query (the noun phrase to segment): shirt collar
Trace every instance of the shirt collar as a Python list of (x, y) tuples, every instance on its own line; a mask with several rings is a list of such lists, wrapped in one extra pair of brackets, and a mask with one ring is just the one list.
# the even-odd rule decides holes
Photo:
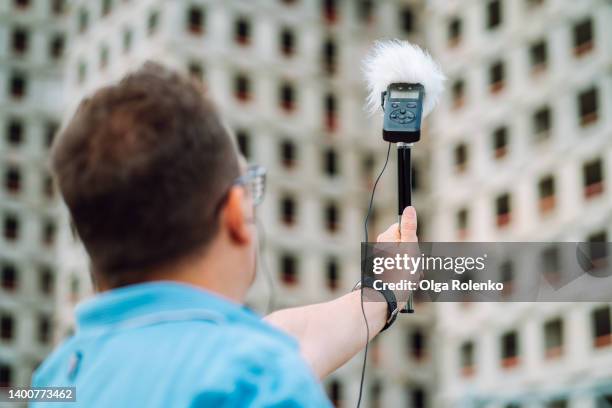
[(186, 311), (190, 312), (197, 311), (209, 312), (220, 320), (233, 321), (256, 321), (261, 325), (261, 319), (248, 309), (203, 289), (193, 286), (176, 282), (164, 281), (157, 281), (131, 285), (107, 291), (79, 304), (76, 309), (77, 327), (79, 331), (97, 330), (106, 329), (130, 321), (164, 313)]

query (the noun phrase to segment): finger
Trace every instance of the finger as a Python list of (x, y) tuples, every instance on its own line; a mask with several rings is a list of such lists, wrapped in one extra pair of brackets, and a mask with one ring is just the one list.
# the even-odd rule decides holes
[(401, 242), (418, 242), (418, 238), (416, 234), (417, 230), (417, 216), (414, 207), (410, 206), (404, 209), (401, 219)]
[(398, 223), (393, 223), (387, 230), (377, 236), (377, 242), (398, 242), (400, 239), (399, 228)]

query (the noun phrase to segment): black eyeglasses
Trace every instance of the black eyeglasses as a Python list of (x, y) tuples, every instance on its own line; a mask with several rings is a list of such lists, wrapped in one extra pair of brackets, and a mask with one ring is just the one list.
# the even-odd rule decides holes
[(235, 179), (233, 185), (240, 185), (246, 188), (252, 198), (253, 204), (254, 206), (258, 206), (263, 200), (265, 191), (266, 179), (266, 168), (260, 165), (249, 165), (245, 174)]

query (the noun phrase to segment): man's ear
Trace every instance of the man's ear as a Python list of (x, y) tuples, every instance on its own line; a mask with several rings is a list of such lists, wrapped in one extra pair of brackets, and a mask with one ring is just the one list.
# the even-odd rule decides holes
[(247, 204), (245, 195), (243, 189), (237, 186), (233, 186), (229, 191), (225, 206), (222, 212), (222, 218), (221, 222), (223, 228), (227, 228), (230, 238), (231, 239), (238, 244), (243, 245), (250, 243), (251, 239), (251, 231), (249, 227), (249, 220), (251, 215), (247, 213)]

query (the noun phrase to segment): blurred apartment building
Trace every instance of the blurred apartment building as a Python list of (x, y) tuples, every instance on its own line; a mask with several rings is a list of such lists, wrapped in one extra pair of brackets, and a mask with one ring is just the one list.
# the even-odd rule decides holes
[[(5, 2), (2, 26), (7, 61), (17, 61), (14, 37), (20, 28), (33, 38), (43, 21), (57, 21), (58, 36), (63, 34), (54, 77), (45, 84), (54, 96), (48, 105), (54, 109), (54, 130), (49, 132), (49, 142), (59, 122), (73, 112), (80, 99), (105, 83), (111, 83), (148, 60), (155, 60), (189, 74), (204, 85), (233, 131), (241, 151), (251, 161), (263, 164), (269, 169), (267, 198), (259, 214), (266, 235), (264, 268), (274, 279), (275, 308), (329, 299), (349, 291), (359, 279), (359, 242), (363, 237), (363, 221), (373, 181), (383, 165), (387, 147), (380, 138), (380, 120), (364, 115), (365, 92), (359, 62), (374, 39), (388, 37), (408, 38), (421, 43), (417, 22), (422, 8), (417, 2), (390, 2), (294, 1), (270, 0), (254, 4), (244, 1), (223, 2), (199, 0), (185, 2), (152, 0), (51, 1), (56, 10), (47, 9), (47, 2), (39, 0)], [(376, 375), (367, 383), (366, 396), (374, 405), (394, 394), (393, 400), (414, 398), (419, 406), (429, 393), (433, 370), (424, 351), (429, 328), (425, 324), (428, 315), (423, 313), (414, 321), (404, 319), (403, 326), (381, 342), (400, 341), (407, 364), (394, 364), (395, 358), (378, 352), (385, 346), (373, 345), (372, 360)], [(53, 259), (56, 264), (51, 278), (56, 284), (50, 299), (50, 313), (55, 310), (55, 340), (71, 332), (73, 303), (90, 290), (86, 259), (70, 231), (65, 213), (58, 205)], [(30, 370), (50, 349), (43, 348), (38, 359), (25, 365), (22, 360), (34, 346), (20, 341), (34, 337), (30, 332), (21, 333), (22, 327), (30, 324), (30, 318), (21, 312), (27, 295), (24, 286), (11, 283), (2, 292), (15, 306), (1, 311), (11, 323), (3, 327), (3, 384), (27, 384)], [(370, 237), (376, 237), (382, 227), (396, 220), (394, 155), (392, 151), (387, 176), (380, 182), (370, 226)], [(327, 384), (332, 400), (347, 407), (357, 403), (361, 357), (331, 377)], [(32, 101), (25, 112), (38, 121), (42, 96), (36, 98), (34, 74), (47, 65), (43, 57), (38, 68), (33, 61), (47, 54), (27, 42), (25, 47), (32, 60), (23, 60), (23, 71), (29, 74), (22, 86), (29, 87), (22, 97)], [(34, 239), (18, 236), (1, 255), (12, 281), (30, 279), (34, 273), (14, 260), (13, 246), (22, 245), (32, 252)], [(269, 293), (263, 271), (248, 304), (265, 312)], [(20, 222), (31, 222), (36, 215), (25, 214), (26, 199), (11, 191), (10, 202), (20, 213)], [(409, 363), (421, 368), (417, 377), (410, 376)], [(34, 163), (45, 167), (45, 150)], [(424, 164), (425, 157), (415, 157), (416, 166)], [(40, 33), (40, 46), (51, 37)], [(33, 198), (42, 211), (50, 207)], [(19, 108), (21, 101), (11, 100), (11, 107)], [(422, 173), (416, 168), (415, 188)], [(393, 364), (393, 374), (382, 368)], [(3, 210), (3, 217), (13, 214)]]
[[(524, 241), (547, 242), (610, 241), (612, 236), (612, 93), (611, 2), (592, 0), (578, 1), (540, 0), (444, 1), (429, 1), (429, 34), (427, 44), (449, 76), (446, 98), (436, 112), (431, 131), (430, 232), (434, 241)], [(437, 404), (446, 407), (612, 407), (612, 354), (610, 304), (581, 303), (436, 304), (437, 391)], [(554, 273), (566, 255), (552, 245), (540, 253), (541, 270)], [(510, 258), (499, 268), (506, 284), (519, 283), (521, 259)]]
[[(438, 241), (537, 240), (543, 241), (610, 240), (612, 211), (610, 198), (611, 125), (604, 113), (611, 110), (609, 27), (610, 5), (605, 0), (577, 2), (554, 0), (385, 1), (309, 0), (220, 1), (104, 0), (12, 0), (0, 3), (1, 114), (4, 136), (0, 141), (3, 182), (0, 197), (4, 234), (0, 237), (2, 341), (0, 345), (0, 384), (27, 384), (32, 367), (48, 352), (52, 338), (61, 339), (71, 330), (73, 303), (90, 290), (86, 259), (71, 234), (65, 214), (47, 181), (46, 149), (57, 126), (84, 95), (138, 67), (146, 60), (155, 60), (190, 74), (206, 88), (235, 134), (240, 149), (250, 161), (264, 164), (269, 170), (267, 197), (258, 214), (267, 236), (262, 267), (274, 280), (275, 308), (334, 298), (350, 290), (359, 277), (359, 241), (363, 239), (363, 220), (373, 181), (383, 165), (387, 147), (380, 137), (381, 120), (364, 115), (365, 90), (359, 65), (373, 39), (405, 38), (430, 48), (449, 76), (447, 97), (426, 125), (426, 134), (415, 150), (415, 186), (421, 239)], [(416, 314), (399, 319), (400, 324), (371, 343), (364, 406), (448, 407), (480, 404), (538, 406), (559, 396), (590, 407), (590, 389), (611, 373), (610, 309), (594, 305), (470, 305), (419, 305)], [(370, 239), (396, 219), (394, 151), (377, 192)], [(326, 385), (334, 403), (354, 407), (359, 390), (360, 356), (331, 376)], [(265, 312), (269, 291), (263, 271), (248, 304)], [(55, 227), (45, 227), (52, 214)]]
[(66, 49), (65, 27), (68, 16), (65, 1), (51, 1), (15, 0), (0, 2), (0, 227), (3, 231), (0, 235), (0, 386), (29, 384), (32, 371), (52, 349), (56, 340), (54, 331), (57, 321), (56, 309), (59, 303), (71, 303), (80, 289), (76, 280), (70, 280), (70, 261), (60, 256), (62, 242), (71, 240), (66, 214), (52, 181), (47, 164), (48, 151), (62, 118), (63, 106), (61, 83), (63, 76), (63, 62)]

